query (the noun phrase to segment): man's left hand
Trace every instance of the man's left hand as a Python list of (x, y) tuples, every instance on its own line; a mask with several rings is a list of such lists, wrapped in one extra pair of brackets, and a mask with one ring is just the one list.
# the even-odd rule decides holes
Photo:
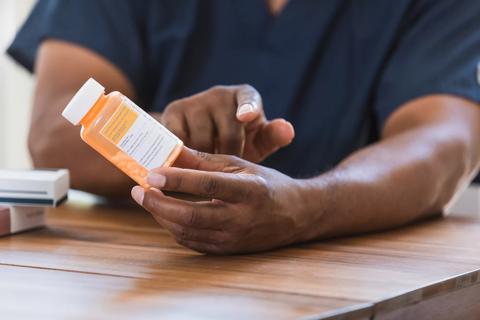
[[(147, 191), (138, 186), (132, 189), (132, 197), (149, 212), (160, 224), (171, 232), (178, 243), (200, 252), (214, 254), (230, 254), (260, 251), (290, 244), (299, 240), (304, 227), (309, 220), (301, 216), (302, 199), (300, 182), (272, 169), (260, 166), (234, 156), (205, 154), (185, 148), (173, 167), (153, 169), (148, 178), (148, 182), (153, 188)], [(208, 198), (212, 200), (198, 202), (183, 200), (167, 196), (161, 190), (180, 192)]]

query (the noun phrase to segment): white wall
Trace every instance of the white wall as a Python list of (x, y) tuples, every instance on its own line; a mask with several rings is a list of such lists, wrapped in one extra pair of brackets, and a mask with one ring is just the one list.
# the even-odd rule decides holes
[(8, 45), (12, 40), (16, 31), (23, 21), (34, 3), (34, 0), (0, 0), (0, 168), (26, 168), (30, 166), (30, 161), (27, 150), (26, 143), (27, 131), (29, 123), (31, 101), (33, 85), (33, 77), (17, 65), (9, 58), (4, 53)]

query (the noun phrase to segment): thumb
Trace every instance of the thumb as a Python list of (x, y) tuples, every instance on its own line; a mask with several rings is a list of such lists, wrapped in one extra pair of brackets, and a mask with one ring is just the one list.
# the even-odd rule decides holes
[[(181, 168), (205, 171), (218, 171), (223, 172), (225, 167), (239, 166), (242, 160), (235, 157), (229, 155), (213, 154), (202, 152), (188, 148), (184, 146), (180, 154), (173, 164), (173, 166)], [(152, 170), (155, 171), (162, 168), (157, 168)]]
[(251, 86), (247, 85), (244, 85), (239, 87), (236, 93), (237, 110), (236, 115), (237, 119), (241, 122), (251, 122), (257, 119), (264, 119), (263, 105), (261, 97), (257, 90)]
[(271, 121), (262, 128), (257, 134), (254, 140), (254, 144), (256, 149), (257, 149), (257, 153), (262, 160), (269, 156), (280, 148), (284, 147), (290, 144), (294, 138), (295, 134), (293, 125), (289, 122), (283, 119), (276, 119)]

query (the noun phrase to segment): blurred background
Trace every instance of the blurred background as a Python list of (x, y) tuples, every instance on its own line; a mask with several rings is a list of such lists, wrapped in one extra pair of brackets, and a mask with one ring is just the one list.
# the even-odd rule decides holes
[(33, 79), (31, 75), (23, 69), (18, 66), (4, 54), (7, 47), (13, 38), (16, 31), (26, 17), (35, 2), (34, 0), (0, 0), (0, 53), (0, 96), (0, 168), (27, 168), (31, 166), (26, 144), (27, 134), (30, 116), (30, 109), (33, 87)]
[[(0, 168), (31, 168), (31, 163), (27, 147), (27, 136), (30, 119), (30, 111), (33, 92), (34, 77), (7, 57), (4, 52), (34, 4), (36, 0), (0, 0), (0, 116)], [(457, 213), (480, 214), (480, 187), (471, 187), (458, 198), (454, 205), (448, 211)]]

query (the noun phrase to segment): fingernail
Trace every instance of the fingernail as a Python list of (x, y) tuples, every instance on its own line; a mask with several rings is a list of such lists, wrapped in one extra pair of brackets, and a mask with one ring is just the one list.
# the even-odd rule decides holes
[(147, 183), (155, 187), (161, 188), (165, 186), (166, 181), (166, 177), (163, 175), (153, 172), (149, 172), (148, 176), (147, 177)]
[(247, 103), (242, 105), (238, 108), (237, 115), (240, 116), (244, 114), (249, 113), (254, 111), (254, 107), (251, 103)]
[(139, 186), (136, 186), (132, 189), (131, 194), (132, 198), (140, 205), (144, 204), (143, 203), (144, 196), (145, 192), (143, 188)]

